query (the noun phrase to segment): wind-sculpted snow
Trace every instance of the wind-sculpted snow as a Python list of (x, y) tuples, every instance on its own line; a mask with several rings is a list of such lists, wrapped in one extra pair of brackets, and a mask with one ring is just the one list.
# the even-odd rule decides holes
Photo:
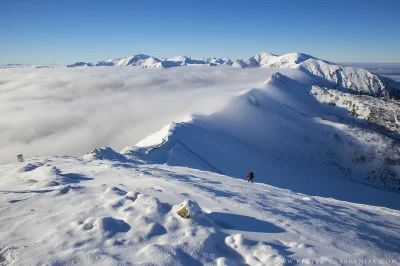
[[(264, 178), (257, 171), (254, 184), (214, 173), (187, 168), (153, 164), (138, 164), (134, 161), (124, 161), (123, 165), (114, 160), (91, 158), (81, 159), (70, 157), (38, 157), (23, 163), (16, 163), (0, 166), (0, 263), (7, 265), (282, 265), (305, 263), (353, 265), (352, 261), (366, 262), (382, 261), (388, 264), (396, 264), (400, 243), (399, 211), (382, 207), (363, 205), (300, 193), (259, 183)], [(398, 194), (385, 192), (355, 183), (349, 183), (336, 179), (335, 183), (324, 184), (331, 189), (342, 184), (342, 194), (358, 193), (367, 195), (373, 202), (400, 208)], [(51, 183), (38, 187), (34, 184), (40, 179), (58, 182), (61, 175), (80, 176), (79, 185), (71, 178), (58, 185)], [(188, 212), (188, 218), (184, 219), (178, 213), (184, 206)], [(286, 179), (282, 173), (274, 179)], [(303, 178), (297, 175), (292, 181)]]

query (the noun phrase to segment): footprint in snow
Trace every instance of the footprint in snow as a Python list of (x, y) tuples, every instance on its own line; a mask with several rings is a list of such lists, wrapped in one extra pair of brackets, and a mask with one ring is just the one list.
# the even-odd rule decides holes
[(128, 192), (126, 191), (125, 191), (117, 187), (110, 187), (108, 188), (107, 188), (103, 194), (103, 195), (107, 196), (108, 195), (117, 195), (122, 196), (126, 194)]
[(308, 247), (312, 247), (303, 243), (301, 243), (294, 241), (288, 242), (280, 241), (282, 244), (283, 245), (289, 248), (293, 248), (304, 249)]
[(245, 260), (246, 263), (252, 265), (277, 265), (277, 261), (284, 261), (285, 258), (280, 254), (279, 250), (278, 250), (271, 246), (265, 243), (259, 242), (254, 242), (245, 240), (242, 234), (238, 234), (230, 236), (225, 238), (225, 243), (231, 248), (241, 255)]
[(120, 196), (112, 200), (110, 200), (105, 204), (106, 208), (114, 210), (121, 208), (123, 208), (119, 211), (127, 211), (131, 210), (131, 206), (130, 206), (137, 198), (139, 194), (139, 193), (131, 191), (126, 193), (125, 194), (125, 195)]
[(57, 196), (65, 194), (70, 192), (71, 191), (76, 191), (81, 189), (84, 187), (77, 185), (62, 185), (64, 186), (60, 186), (59, 188), (52, 192), (52, 195)]
[(163, 192), (164, 191), (160, 188), (157, 188), (153, 187), (150, 189), (152, 189), (159, 192)]
[(43, 166), (44, 165), (40, 163), (34, 164), (28, 163), (28, 164), (21, 168), (20, 171), (23, 172), (27, 172), (32, 171), (39, 167)]

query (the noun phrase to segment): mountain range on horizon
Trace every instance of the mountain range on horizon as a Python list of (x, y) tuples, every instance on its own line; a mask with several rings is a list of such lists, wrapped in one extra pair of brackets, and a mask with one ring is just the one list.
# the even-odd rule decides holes
[(152, 56), (142, 54), (138, 54), (133, 56), (93, 62), (79, 62), (72, 64), (66, 66), (69, 67), (129, 66), (134, 66), (144, 68), (166, 68), (182, 66), (229, 66), (237, 68), (252, 68), (256, 67), (267, 68), (289, 68), (301, 70), (314, 79), (316, 84), (327, 87), (334, 87), (344, 92), (367, 95), (378, 97), (384, 97), (400, 99), (400, 84), (388, 78), (374, 74), (364, 68), (348, 67), (344, 66), (320, 59), (304, 53), (291, 53), (280, 55), (276, 55), (271, 53), (263, 52), (246, 59), (241, 59), (233, 60), (226, 58), (207, 58), (195, 59), (191, 57), (183, 56), (178, 56), (167, 58), (159, 58)]

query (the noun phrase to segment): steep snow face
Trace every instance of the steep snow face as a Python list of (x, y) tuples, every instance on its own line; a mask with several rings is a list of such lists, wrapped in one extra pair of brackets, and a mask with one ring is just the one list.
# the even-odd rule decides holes
[[(305, 193), (326, 193), (325, 196), (337, 193), (329, 185), (329, 191), (317, 192), (320, 188), (316, 183), (327, 184), (338, 177), (370, 185), (382, 189), (396, 192), (400, 192), (400, 153), (398, 140), (394, 137), (382, 135), (381, 131), (367, 125), (365, 121), (354, 118), (344, 109), (321, 103), (312, 93), (317, 87), (302, 84), (277, 72), (265, 82), (265, 87), (251, 90), (237, 97), (223, 109), (207, 117), (194, 116), (192, 121), (185, 123), (179, 123), (172, 127), (168, 126), (158, 133), (145, 140), (142, 144), (152, 139), (144, 157), (150, 161), (194, 168), (241, 178), (250, 168), (257, 173), (258, 181), (292, 189)], [(129, 148), (123, 152), (129, 155)], [(296, 181), (292, 180), (291, 176), (296, 176)], [(307, 188), (310, 181), (314, 184)]]
[(264, 52), (244, 60), (238, 60), (242, 62), (238, 63), (243, 67), (256, 67), (279, 68), (283, 68), (292, 67), (296, 65), (314, 57), (306, 54), (300, 53), (291, 53), (279, 56)]
[(365, 94), (375, 96), (390, 96), (382, 81), (375, 75), (364, 69), (345, 67), (324, 62), (320, 60), (312, 59), (295, 66), (295, 67), (316, 78), (318, 84), (323, 86), (360, 94)]
[(144, 68), (161, 67), (159, 66), (160, 64), (160, 60), (156, 58), (152, 57), (148, 57), (150, 58), (145, 59), (139, 63), (137, 63), (137, 65), (142, 67)]
[[(176, 129), (176, 125), (175, 123), (171, 123), (163, 128), (163, 129), (155, 133), (150, 135), (136, 144), (135, 147), (142, 148), (147, 148), (148, 150), (160, 147), (166, 143), (171, 135), (173, 134), (175, 127)], [(146, 153), (148, 152), (147, 150)]]
[(142, 62), (150, 58), (150, 56), (141, 54), (139, 54), (132, 57), (129, 57), (123, 58), (119, 60), (115, 63), (115, 65), (120, 66), (137, 65), (141, 65)]

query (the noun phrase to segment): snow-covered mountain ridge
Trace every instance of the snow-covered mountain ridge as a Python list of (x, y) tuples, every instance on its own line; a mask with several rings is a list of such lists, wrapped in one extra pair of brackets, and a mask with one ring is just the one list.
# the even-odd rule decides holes
[(292, 53), (281, 55), (276, 55), (264, 52), (246, 59), (233, 60), (224, 58), (210, 58), (194, 59), (190, 57), (182, 56), (178, 56), (170, 58), (158, 58), (151, 56), (140, 54), (134, 56), (90, 63), (80, 62), (69, 65), (67, 67), (90, 66), (137, 66), (145, 68), (165, 68), (181, 66), (199, 66), (203, 65), (214, 66), (226, 65), (241, 68), (255, 67), (274, 68), (291, 68), (298, 69), (306, 73), (315, 80), (315, 84), (355, 94), (364, 94), (379, 97), (383, 96), (388, 97), (400, 98), (400, 85), (386, 78), (381, 78), (364, 69), (351, 67), (346, 67), (323, 60), (314, 57), (303, 53)]
[[(124, 149), (123, 154), (137, 156), (144, 153), (143, 159), (160, 164), (176, 165), (205, 170), (240, 178), (247, 168), (254, 169), (261, 177), (259, 181), (296, 190), (309, 182), (315, 183), (319, 176), (324, 176), (321, 183), (328, 182), (330, 178), (340, 177), (394, 192), (400, 192), (400, 158), (398, 125), (392, 134), (375, 127), (363, 119), (359, 119), (337, 106), (325, 104), (324, 95), (329, 94), (326, 90), (318, 86), (305, 85), (277, 72), (266, 81), (263, 88), (255, 88), (235, 98), (223, 109), (209, 116), (193, 116), (192, 121), (167, 125), (164, 129), (146, 138), (133, 147)], [(287, 179), (282, 185), (282, 179), (278, 180), (272, 176), (290, 176), (289, 172), (295, 172), (302, 177), (291, 184)], [(317, 193), (309, 186), (307, 193)], [(397, 112), (399, 107), (393, 107)], [(386, 118), (380, 118), (383, 122)]]

